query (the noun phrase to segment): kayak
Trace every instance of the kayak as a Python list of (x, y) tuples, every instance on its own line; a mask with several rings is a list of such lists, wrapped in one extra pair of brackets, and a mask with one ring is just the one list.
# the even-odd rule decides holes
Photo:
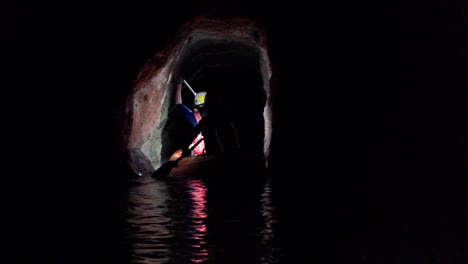
[(205, 155), (191, 156), (183, 158), (172, 168), (167, 177), (216, 177), (216, 175), (234, 174), (238, 176), (246, 176), (251, 175), (254, 173), (260, 173), (266, 170), (264, 161), (262, 158), (250, 155), (244, 155), (238, 154), (234, 155)]

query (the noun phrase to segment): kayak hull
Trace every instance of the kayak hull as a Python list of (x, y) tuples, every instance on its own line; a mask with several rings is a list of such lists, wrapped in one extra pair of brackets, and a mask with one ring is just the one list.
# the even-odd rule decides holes
[(216, 177), (216, 175), (236, 174), (232, 176), (243, 177), (247, 175), (258, 174), (262, 174), (266, 168), (263, 159), (256, 157), (240, 155), (229, 155), (231, 156), (221, 155), (216, 156), (208, 155), (198, 155), (200, 156), (186, 157), (179, 161), (177, 165), (173, 167), (168, 176), (171, 177)]

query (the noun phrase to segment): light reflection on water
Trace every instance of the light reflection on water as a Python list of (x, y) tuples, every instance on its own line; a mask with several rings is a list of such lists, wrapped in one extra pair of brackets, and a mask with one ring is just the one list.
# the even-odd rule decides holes
[(230, 183), (210, 182), (199, 178), (183, 179), (157, 180), (142, 177), (138, 179), (138, 183), (127, 190), (127, 198), (124, 204), (124, 231), (122, 240), (130, 263), (277, 263), (280, 253), (275, 240), (275, 225), (276, 221), (275, 208), (271, 200), (271, 189), (269, 180), (249, 181), (243, 180), (237, 182), (233, 179), (229, 179)]
[(195, 230), (193, 237), (195, 240), (192, 247), (199, 250), (193, 254), (197, 257), (190, 259), (196, 263), (200, 263), (208, 259), (208, 250), (203, 246), (206, 246), (205, 236), (207, 232), (207, 227), (205, 223), (205, 219), (207, 218), (206, 207), (206, 195), (207, 189), (201, 180), (192, 180), (188, 182), (192, 190), (190, 192), (193, 206), (192, 213), (192, 224)]

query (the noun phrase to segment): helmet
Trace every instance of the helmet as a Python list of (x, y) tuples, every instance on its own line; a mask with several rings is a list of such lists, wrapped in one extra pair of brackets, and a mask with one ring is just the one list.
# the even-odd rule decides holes
[(197, 93), (196, 93), (194, 101), (195, 107), (203, 107), (205, 103), (205, 98), (207, 93), (205, 92), (199, 92)]

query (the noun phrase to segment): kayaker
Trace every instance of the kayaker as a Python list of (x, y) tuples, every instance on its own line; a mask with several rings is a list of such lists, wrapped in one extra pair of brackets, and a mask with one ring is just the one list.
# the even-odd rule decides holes
[[(228, 154), (236, 152), (240, 149), (240, 144), (234, 120), (233, 119), (233, 105), (227, 102), (226, 103), (226, 98), (214, 91), (209, 93), (204, 93), (205, 99), (204, 107), (198, 109), (201, 113), (201, 118), (197, 125), (194, 128), (193, 133), (191, 138), (191, 142), (196, 141), (196, 139), (201, 134), (204, 139), (206, 154), (212, 155), (221, 154)], [(187, 151), (191, 144), (186, 144), (184, 148)]]

